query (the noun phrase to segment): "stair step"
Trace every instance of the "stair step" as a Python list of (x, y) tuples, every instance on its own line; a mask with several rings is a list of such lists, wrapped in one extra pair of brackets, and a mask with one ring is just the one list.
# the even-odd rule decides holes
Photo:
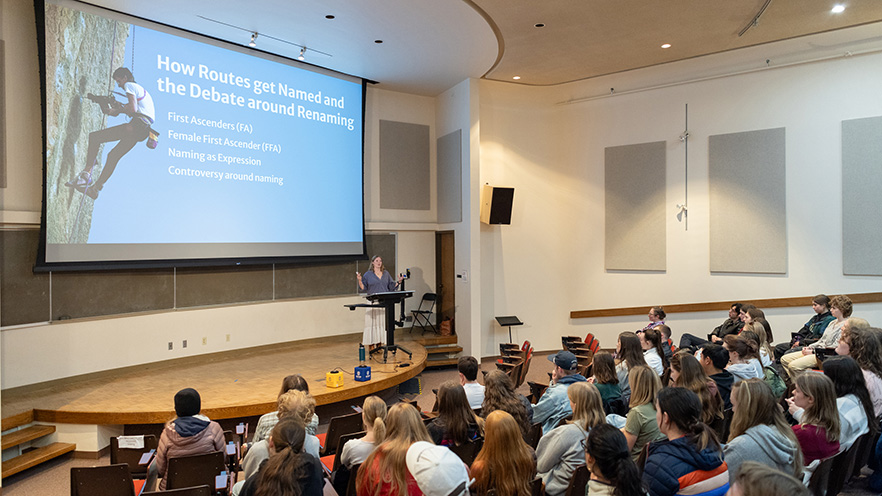
[(29, 410), (19, 414), (13, 415), (2, 419), (2, 425), (0, 425), (0, 430), (5, 431), (18, 427), (30, 424), (34, 421), (34, 410)]
[(434, 359), (430, 358), (426, 360), (426, 368), (439, 367), (457, 365), (458, 361), (458, 358), (442, 358)]
[(429, 355), (440, 354), (452, 354), (459, 353), (463, 351), (462, 347), (457, 345), (449, 346), (445, 346), (427, 346), (426, 350)]
[(4, 450), (53, 433), (56, 431), (56, 427), (52, 425), (32, 425), (32, 426), (6, 434), (2, 435), (2, 450)]
[(413, 339), (414, 341), (423, 345), (424, 346), (429, 346), (447, 344), (456, 344), (458, 340), (456, 335), (446, 336), (429, 335), (425, 336), (415, 336)]
[(16, 457), (3, 461), (2, 466), (2, 477), (5, 478), (72, 451), (76, 450), (76, 445), (71, 443), (63, 443), (57, 442), (46, 446), (34, 449)]

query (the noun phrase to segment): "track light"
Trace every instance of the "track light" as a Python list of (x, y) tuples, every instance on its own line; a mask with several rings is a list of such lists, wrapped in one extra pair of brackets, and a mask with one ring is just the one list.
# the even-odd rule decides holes
[(252, 47), (256, 47), (256, 40), (258, 36), (258, 34), (259, 33), (255, 32), (251, 35), (251, 41), (250, 39), (249, 46)]
[(300, 53), (298, 57), (298, 60), (302, 61), (305, 60), (306, 47), (301, 47)]

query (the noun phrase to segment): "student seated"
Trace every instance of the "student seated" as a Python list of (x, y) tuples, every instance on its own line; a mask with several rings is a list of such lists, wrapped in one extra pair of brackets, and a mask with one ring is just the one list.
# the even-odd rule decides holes
[(480, 409), (484, 399), (485, 391), (485, 387), (477, 382), (477, 376), (480, 368), (477, 359), (471, 356), (464, 356), (459, 358), (457, 366), (460, 383), (464, 388), (470, 407), (475, 410)]
[(439, 414), (427, 427), (433, 442), (438, 445), (451, 446), (457, 446), (483, 438), (483, 419), (479, 418), (470, 407), (464, 389), (458, 382), (448, 381), (441, 385), (438, 392)]
[(166, 423), (159, 440), (156, 452), (157, 469), (161, 480), (159, 486), (159, 490), (165, 490), (168, 465), (168, 460), (172, 458), (223, 451), (225, 444), (223, 430), (218, 423), (200, 414), (201, 408), (201, 397), (195, 389), (185, 388), (176, 393), (174, 399), (176, 418)]
[[(255, 429), (252, 443), (266, 439), (273, 428), (279, 419), (278, 410), (261, 416)], [(293, 374), (284, 378), (282, 384), (277, 400), (281, 398), (282, 395), (291, 390), (298, 390), (309, 394), (309, 387), (307, 381), (299, 374)], [(319, 422), (318, 416), (313, 412), (310, 420), (306, 427), (306, 434), (315, 435)]]
[(442, 495), (447, 496), (457, 496), (468, 495), (469, 474), (466, 466), (455, 454), (445, 447), (440, 447), (424, 441), (417, 441), (408, 448), (406, 455), (406, 465), (408, 472), (412, 474), (420, 490), (428, 496)]
[(879, 426), (875, 420), (873, 407), (861, 369), (851, 356), (836, 356), (824, 361), (824, 374), (833, 381), (837, 398), (837, 406), (840, 422), (840, 452), (847, 451), (860, 436), (868, 432), (879, 433)]
[[(639, 366), (632, 369), (629, 378), (632, 388), (632, 393), (630, 399), (630, 409), (627, 415), (622, 431), (631, 450), (632, 459), (637, 460), (645, 444), (663, 438), (658, 429), (654, 400), (661, 387), (660, 379), (653, 369), (646, 366)], [(609, 417), (617, 417), (613, 415)]]
[(605, 416), (599, 391), (594, 385), (586, 382), (580, 382), (570, 386), (567, 392), (573, 413), (573, 419), (565, 424), (554, 429), (540, 439), (536, 451), (538, 472), (544, 483), (546, 495), (553, 496), (564, 494), (577, 467), (584, 463), (583, 443), (590, 430), (599, 425), (605, 423)]
[(616, 349), (616, 373), (619, 385), (622, 391), (622, 395), (626, 398), (630, 396), (631, 392), (629, 381), (629, 373), (632, 368), (641, 365), (647, 365), (643, 353), (640, 340), (636, 333), (629, 331), (621, 332), (618, 337)]
[(533, 407), (533, 423), (542, 423), (543, 434), (550, 432), (563, 419), (572, 414), (566, 392), (570, 385), (579, 382), (585, 382), (586, 378), (578, 373), (578, 364), (575, 355), (568, 351), (564, 350), (548, 357), (554, 364), (552, 375), (552, 383)]
[(506, 412), (498, 410), (489, 414), (485, 427), (485, 439), (483, 447), (472, 464), (471, 475), (475, 481), (472, 487), (476, 495), (482, 495), (493, 489), (497, 494), (518, 495), (527, 496), (531, 494), (531, 483), (536, 474), (536, 460), (531, 448), (525, 443), (513, 418)]
[(812, 300), (812, 307), (815, 314), (796, 332), (789, 342), (776, 345), (774, 349), (775, 360), (779, 361), (782, 356), (788, 353), (798, 351), (804, 346), (811, 344), (821, 337), (828, 324), (835, 319), (830, 312), (830, 298), (825, 295), (821, 294), (816, 296)]
[(600, 393), (603, 405), (605, 411), (609, 412), (609, 406), (610, 402), (621, 398), (622, 394), (615, 368), (615, 362), (613, 357), (609, 352), (600, 351), (594, 355), (592, 365), (593, 376), (587, 380), (594, 384)]
[(718, 391), (723, 401), (723, 407), (725, 411), (731, 409), (731, 402), (730, 400), (731, 390), (734, 383), (734, 377), (726, 368), (729, 362), (729, 352), (722, 346), (718, 344), (705, 344), (697, 355), (703, 369), (709, 377), (716, 383)]
[(661, 306), (655, 306), (650, 309), (648, 313), (649, 323), (643, 328), (638, 331), (645, 331), (656, 327), (665, 323), (664, 320), (666, 316), (665, 312)]
[(662, 346), (662, 334), (656, 329), (648, 329), (638, 334), (646, 363), (650, 367), (661, 377), (668, 365)]
[(811, 492), (802, 482), (793, 476), (776, 469), (754, 461), (747, 461), (742, 464), (742, 468), (732, 478), (730, 484), (730, 490), (726, 495), (733, 496), (811, 496)]
[(533, 413), (532, 406), (527, 398), (516, 392), (509, 376), (500, 370), (493, 370), (484, 377), (485, 385), (485, 393), (481, 411), (482, 417), (486, 419), (492, 411), (501, 410), (507, 412), (515, 419), (525, 438), (528, 434), (532, 423)]
[(822, 374), (816, 373), (808, 373), (797, 376), (795, 383), (792, 397), (787, 399), (790, 414), (800, 423), (792, 427), (802, 450), (805, 464), (833, 456), (839, 452), (840, 421), (836, 404), (836, 396), (834, 384), (829, 378)]
[(836, 355), (851, 356), (860, 367), (871, 399), (873, 404), (875, 417), (882, 417), (882, 343), (880, 339), (882, 333), (879, 329), (871, 328), (866, 320), (853, 317), (847, 320), (842, 332), (836, 350)]
[(723, 401), (716, 384), (706, 373), (697, 359), (684, 350), (675, 354), (671, 362), (671, 378), (673, 382), (673, 386), (688, 389), (698, 396), (702, 405), (701, 421), (710, 426), (716, 425), (723, 420)]
[(641, 480), (639, 472), (634, 462), (631, 458), (627, 442), (621, 431), (608, 424), (601, 424), (590, 431), (585, 446), (585, 463), (591, 474), (587, 490), (587, 496), (645, 496), (646, 492)]
[(431, 438), (423, 423), (418, 410), (409, 404), (399, 403), (390, 408), (386, 418), (387, 430), (386, 438), (368, 457), (360, 467), (357, 474), (357, 494), (363, 496), (390, 496), (404, 494), (411, 496), (422, 496), (423, 493), (407, 466), (406, 461), (408, 450), (413, 444), (419, 441), (431, 442)]
[(734, 377), (734, 381), (736, 384), (741, 381), (754, 378), (764, 378), (763, 368), (760, 362), (759, 357), (757, 343), (753, 340), (748, 340), (740, 336), (735, 336), (731, 335), (726, 337), (724, 347), (729, 351), (729, 364), (726, 368)]
[(303, 447), (306, 435), (305, 426), (298, 417), (289, 417), (282, 420), (275, 425), (267, 441), (269, 449), (270, 457), (262, 462), (257, 472), (245, 480), (239, 494), (241, 496), (266, 495), (293, 496), (321, 496), (323, 492), (323, 475), (319, 460), (313, 456), (304, 452)]
[(787, 373), (792, 377), (804, 370), (815, 367), (817, 360), (814, 354), (816, 348), (833, 348), (837, 345), (841, 331), (847, 320), (851, 316), (853, 307), (852, 302), (846, 295), (836, 295), (831, 300), (831, 313), (835, 319), (828, 325), (820, 339), (798, 351), (786, 354), (781, 357), (781, 364)]
[(350, 478), (356, 476), (350, 472), (353, 467), (362, 464), (379, 443), (384, 441), (386, 433), (386, 426), (384, 421), (387, 413), (387, 407), (385, 402), (377, 396), (368, 396), (364, 401), (362, 409), (362, 422), (365, 432), (365, 436), (347, 441), (342, 448), (340, 455), (340, 466), (331, 478), (338, 493), (344, 493)]
[(728, 488), (729, 474), (723, 458), (722, 449), (713, 430), (701, 421), (702, 407), (698, 395), (684, 388), (674, 387), (662, 389), (659, 393), (656, 402), (659, 429), (667, 439), (650, 443), (642, 479), (650, 496), (673, 496), (677, 494), (701, 494), (722, 496)]
[(719, 326), (713, 329), (706, 339), (690, 334), (684, 334), (681, 338), (679, 345), (679, 349), (688, 349), (693, 352), (708, 342), (722, 344), (723, 339), (730, 334), (738, 334), (741, 330), (744, 324), (740, 318), (741, 303), (733, 303), (730, 308), (728, 314), (728, 318)]

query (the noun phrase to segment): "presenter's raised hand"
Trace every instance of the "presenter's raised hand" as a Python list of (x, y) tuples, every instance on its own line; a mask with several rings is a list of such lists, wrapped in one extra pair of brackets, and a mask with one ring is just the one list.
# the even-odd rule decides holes
[(362, 277), (361, 273), (356, 271), (356, 277), (358, 282), (361, 283), (362, 281)]

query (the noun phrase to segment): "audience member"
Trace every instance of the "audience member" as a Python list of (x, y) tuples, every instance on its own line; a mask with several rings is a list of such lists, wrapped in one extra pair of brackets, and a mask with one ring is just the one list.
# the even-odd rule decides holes
[(812, 492), (798, 479), (781, 471), (754, 461), (745, 461), (732, 479), (728, 496), (810, 496)]
[(412, 475), (421, 491), (427, 496), (468, 496), (469, 473), (466, 466), (456, 455), (447, 448), (437, 446), (425, 441), (417, 441), (410, 446), (406, 453), (406, 463), (407, 469)]
[(482, 495), (493, 489), (498, 495), (528, 496), (531, 494), (531, 483), (536, 473), (536, 461), (532, 450), (518, 434), (519, 429), (514, 419), (506, 411), (496, 410), (487, 417), (485, 442), (471, 467), (471, 475), (475, 481), (473, 487), (477, 495)]
[(483, 436), (483, 422), (470, 407), (463, 386), (453, 381), (448, 381), (440, 385), (438, 393), (438, 401), (439, 405), (438, 416), (427, 427), (432, 440), (437, 445), (456, 446), (475, 441)]
[(752, 304), (748, 303), (747, 304), (743, 304), (741, 309), (739, 313), (739, 317), (741, 321), (745, 324), (749, 323), (750, 317), (748, 313), (748, 310), (758, 308)]
[(625, 331), (620, 334), (617, 341), (616, 352), (616, 372), (619, 384), (621, 388), (623, 396), (630, 396), (629, 371), (633, 368), (640, 365), (647, 365), (643, 353), (639, 338), (635, 332)]
[(586, 496), (645, 496), (646, 492), (642, 484), (639, 472), (634, 462), (631, 458), (627, 442), (621, 431), (608, 424), (601, 424), (590, 431), (585, 446), (585, 458), (586, 466), (591, 473)]
[(671, 339), (672, 331), (670, 327), (663, 324), (655, 327), (655, 329), (659, 331), (661, 335), (661, 346), (665, 359), (669, 361), (674, 351), (673, 343)]
[(305, 426), (298, 417), (289, 417), (280, 421), (274, 426), (268, 439), (270, 457), (262, 462), (257, 472), (245, 480), (240, 492), (239, 496), (321, 496), (323, 492), (323, 475), (319, 460), (302, 450), (306, 434)]
[(798, 375), (794, 384), (793, 396), (787, 399), (790, 414), (800, 423), (792, 427), (802, 451), (806, 466), (814, 461), (830, 457), (839, 452), (840, 421), (837, 408), (835, 387), (831, 379), (820, 373), (807, 373)]
[(369, 396), (363, 401), (362, 414), (362, 422), (366, 435), (358, 439), (352, 439), (345, 443), (340, 454), (340, 463), (350, 469), (356, 465), (360, 465), (377, 446), (384, 441), (386, 434), (385, 420), (387, 413), (387, 405), (382, 399), (376, 396)]
[(753, 339), (757, 345), (757, 351), (762, 368), (772, 365), (773, 352), (766, 338), (766, 331), (762, 324), (760, 319), (753, 319), (750, 323), (745, 325), (739, 336), (746, 339)]
[(837, 398), (837, 406), (840, 422), (840, 452), (847, 450), (862, 435), (868, 432), (876, 433), (879, 429), (875, 421), (874, 412), (872, 404), (861, 369), (853, 358), (846, 356), (835, 356), (824, 361), (824, 374), (833, 381)]
[(477, 376), (480, 368), (477, 359), (471, 356), (464, 356), (459, 358), (457, 366), (459, 374), (460, 383), (464, 388), (470, 407), (475, 410), (480, 409), (484, 399), (485, 391), (485, 387), (477, 382)]
[(832, 316), (829, 308), (830, 302), (830, 298), (823, 294), (819, 294), (812, 299), (812, 308), (815, 313), (803, 327), (794, 333), (794, 335), (789, 343), (781, 343), (775, 346), (774, 352), (776, 360), (780, 360), (782, 356), (790, 352), (800, 351), (802, 347), (812, 343), (819, 339), (828, 325), (836, 318)]
[(575, 355), (568, 351), (564, 350), (548, 357), (554, 364), (552, 375), (552, 383), (533, 407), (533, 423), (542, 423), (543, 434), (547, 434), (563, 419), (572, 414), (566, 392), (567, 388), (572, 384), (587, 381), (584, 377), (578, 373), (578, 364)]
[(174, 397), (174, 402), (176, 418), (166, 423), (160, 437), (156, 453), (158, 475), (162, 478), (159, 485), (159, 490), (165, 490), (168, 462), (170, 458), (207, 453), (224, 450), (225, 444), (223, 430), (218, 423), (200, 414), (201, 408), (201, 397), (195, 389), (186, 388), (177, 392)]
[(797, 477), (801, 476), (803, 468), (802, 456), (796, 436), (788, 423), (769, 386), (760, 379), (753, 378), (738, 382), (734, 385), (731, 398), (733, 409), (733, 416), (728, 444), (723, 448), (730, 475), (734, 476), (743, 462), (747, 460), (754, 460), (779, 469)]
[(814, 352), (816, 348), (834, 348), (837, 344), (843, 327), (852, 313), (852, 302), (846, 295), (836, 295), (831, 300), (831, 313), (835, 319), (828, 325), (820, 339), (798, 351), (786, 354), (781, 357), (781, 363), (786, 372), (792, 377), (806, 369), (813, 368), (817, 362)]
[(658, 394), (656, 405), (659, 430), (667, 439), (650, 443), (642, 478), (650, 496), (672, 496), (676, 494), (720, 494), (728, 488), (729, 474), (722, 455), (722, 449), (713, 431), (701, 421), (702, 405), (697, 395), (684, 387), (663, 388)]
[(533, 412), (532, 406), (526, 397), (516, 392), (509, 376), (500, 370), (493, 370), (484, 377), (485, 385), (485, 394), (482, 406), (482, 417), (486, 419), (489, 414), (499, 409), (508, 413), (514, 418), (526, 438), (532, 424)]
[[(315, 408), (315, 399), (305, 392), (294, 389), (283, 394), (279, 401), (279, 421), (288, 417), (297, 417), (304, 426), (310, 421)], [(251, 477), (258, 469), (261, 463), (270, 457), (270, 453), (267, 438), (253, 444), (246, 454), (242, 462), (242, 466), (244, 473), (244, 479)], [(318, 459), (320, 450), (320, 444), (317, 437), (306, 433), (302, 450)], [(234, 488), (234, 493), (238, 494), (239, 489)]]
[(673, 356), (671, 362), (671, 376), (674, 386), (688, 389), (697, 395), (701, 402), (702, 407), (701, 416), (701, 421), (710, 426), (714, 426), (723, 421), (723, 401), (716, 384), (707, 374), (697, 359), (685, 351), (680, 351)]
[(743, 380), (754, 378), (763, 378), (764, 376), (762, 364), (760, 363), (757, 344), (754, 340), (748, 340), (740, 336), (729, 335), (724, 339), (724, 347), (729, 351), (729, 364), (726, 369), (733, 375), (735, 384)]
[(589, 378), (589, 382), (593, 383), (597, 388), (601, 396), (605, 411), (608, 411), (609, 402), (622, 397), (622, 393), (616, 372), (615, 360), (609, 352), (600, 351), (594, 355), (592, 369), (593, 376)]
[(718, 391), (723, 401), (723, 407), (725, 411), (731, 409), (731, 403), (730, 399), (731, 391), (734, 381), (734, 376), (726, 368), (729, 362), (729, 352), (722, 346), (718, 344), (706, 344), (701, 349), (698, 357), (702, 367), (710, 378), (716, 383)]
[(423, 493), (414, 477), (408, 469), (406, 461), (408, 450), (413, 444), (419, 441), (431, 442), (431, 439), (417, 409), (407, 403), (397, 403), (390, 408), (386, 416), (387, 434), (385, 440), (372, 452), (358, 470), (356, 483), (358, 496), (422, 496)]
[(661, 344), (661, 334), (658, 330), (654, 329), (648, 329), (638, 334), (646, 363), (651, 368), (660, 376), (664, 373), (665, 368), (667, 368), (667, 362)]
[(719, 326), (713, 329), (706, 340), (697, 336), (690, 334), (684, 334), (681, 338), (679, 346), (680, 349), (687, 349), (693, 352), (699, 347), (709, 342), (722, 344), (723, 338), (730, 334), (738, 334), (744, 325), (740, 318), (741, 303), (733, 303), (730, 308), (728, 314), (728, 318)]
[[(278, 410), (261, 416), (255, 429), (252, 443), (266, 439), (279, 419)], [(282, 386), (277, 398), (277, 403), (283, 394), (291, 390), (298, 390), (309, 394), (309, 387), (307, 381), (299, 374), (295, 374), (287, 376), (283, 379)], [(306, 427), (306, 434), (315, 435), (319, 420), (318, 416), (313, 412), (310, 420)]]
[(541, 438), (536, 450), (538, 475), (544, 480), (546, 495), (553, 496), (564, 494), (577, 467), (584, 463), (583, 443), (590, 430), (599, 425), (605, 423), (605, 416), (599, 390), (592, 384), (581, 382), (570, 386), (567, 392), (573, 415), (572, 420), (561, 426), (557, 427)]
[(665, 323), (664, 320), (666, 316), (665, 312), (661, 306), (654, 306), (649, 310), (648, 314), (649, 322), (641, 331), (645, 331), (656, 327)]
[(861, 368), (870, 397), (874, 407), (874, 417), (882, 417), (882, 344), (879, 339), (882, 334), (882, 330), (869, 327), (867, 320), (851, 317), (843, 330), (835, 352), (839, 355), (851, 356)]
[(658, 429), (654, 400), (661, 387), (660, 379), (653, 369), (646, 366), (638, 366), (631, 369), (629, 380), (632, 387), (632, 392), (629, 405), (630, 409), (627, 415), (622, 431), (625, 436), (633, 459), (637, 459), (645, 444), (663, 437)]

